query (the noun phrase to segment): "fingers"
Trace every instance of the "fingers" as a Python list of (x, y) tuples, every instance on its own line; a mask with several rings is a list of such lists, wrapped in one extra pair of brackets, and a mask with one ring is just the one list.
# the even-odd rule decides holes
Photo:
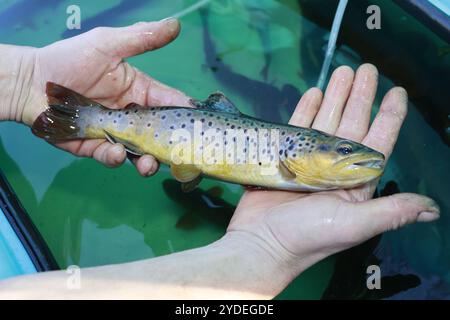
[(95, 29), (90, 36), (94, 38), (95, 44), (105, 53), (122, 58), (125, 58), (140, 54), (150, 50), (155, 50), (169, 43), (176, 38), (180, 30), (180, 26), (178, 20), (174, 18), (153, 22), (140, 22), (130, 26), (118, 28), (99, 28)]
[(148, 177), (153, 175), (158, 171), (159, 165), (158, 161), (152, 156), (150, 155), (146, 155), (140, 156), (140, 157), (128, 154), (128, 158), (136, 167), (140, 175), (144, 177)]
[(421, 195), (408, 193), (402, 193), (363, 202), (350, 204), (346, 214), (349, 220), (350, 218), (352, 223), (347, 224), (347, 228), (343, 230), (347, 237), (348, 242), (359, 243), (386, 231), (394, 230), (407, 224), (415, 222), (428, 222), (433, 221), (439, 218), (440, 212), (439, 207), (434, 200)]
[(126, 157), (126, 152), (124, 148), (121, 144), (112, 144), (106, 141), (97, 146), (93, 152), (92, 157), (101, 163), (108, 167), (116, 167), (120, 165), (125, 161)]
[(166, 85), (154, 79), (139, 71), (137, 71), (136, 77), (132, 87), (122, 98), (124, 105), (130, 101), (137, 102), (137, 101), (145, 106), (179, 106), (192, 107), (189, 102), (190, 97), (189, 97), (182, 92)]
[(302, 127), (310, 127), (320, 107), (322, 100), (322, 93), (320, 89), (316, 88), (312, 88), (305, 92), (298, 103), (294, 112), (289, 122), (289, 124)]
[(399, 131), (407, 113), (407, 100), (408, 100), (406, 91), (403, 88), (397, 87), (390, 90), (383, 99), (380, 109), (371, 126), (368, 133), (362, 142), (365, 145), (383, 153), (387, 160), (391, 154), (398, 137)]
[(368, 64), (364, 64), (358, 68), (348, 101), (343, 114), (342, 119), (336, 132), (337, 136), (359, 142), (366, 136), (370, 122), (371, 110), (373, 102), (375, 98), (378, 81), (378, 72), (375, 66)]
[(347, 101), (353, 83), (354, 73), (350, 67), (346, 66), (342, 66), (335, 70), (332, 75), (326, 90), (322, 105), (313, 123), (312, 128), (323, 131), (330, 134), (334, 134), (338, 127), (344, 107)]
[[(127, 157), (127, 153), (123, 145), (116, 143), (117, 144), (112, 144), (106, 141), (104, 141), (97, 146), (92, 154), (92, 157), (101, 163), (108, 167), (116, 167), (120, 165), (124, 162)], [(144, 155), (140, 157), (134, 156), (129, 158), (135, 166), (141, 176), (148, 177), (154, 174), (158, 170), (159, 166), (158, 162), (153, 156), (149, 155)], [(91, 140), (86, 140), (85, 143), (93, 141)], [(84, 146), (84, 148), (89, 148), (89, 146)], [(78, 155), (82, 155), (81, 153)]]

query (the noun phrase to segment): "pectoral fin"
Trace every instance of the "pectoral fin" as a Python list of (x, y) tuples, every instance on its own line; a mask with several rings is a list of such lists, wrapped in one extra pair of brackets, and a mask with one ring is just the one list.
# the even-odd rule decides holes
[(279, 169), (282, 176), (287, 180), (291, 180), (295, 178), (296, 177), (295, 173), (293, 173), (281, 160), (279, 163)]
[(171, 164), (171, 172), (174, 178), (178, 181), (182, 183), (182, 192), (189, 192), (193, 190), (198, 184), (202, 180), (201, 172), (198, 168), (193, 165), (179, 165)]

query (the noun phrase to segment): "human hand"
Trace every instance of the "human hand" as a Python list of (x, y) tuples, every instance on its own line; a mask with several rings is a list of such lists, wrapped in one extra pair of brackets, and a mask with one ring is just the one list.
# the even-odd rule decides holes
[[(156, 22), (144, 22), (121, 28), (110, 28), (100, 27), (75, 37), (57, 42), (43, 48), (31, 50), (34, 62), (34, 69), (31, 82), (31, 90), (23, 111), (21, 120), (30, 126), (36, 118), (46, 107), (45, 86), (48, 80), (57, 83), (80, 93), (110, 108), (121, 108), (132, 102), (145, 106), (168, 106), (172, 105), (189, 106), (188, 97), (181, 92), (166, 86), (136, 69), (127, 63), (123, 59), (162, 47), (175, 39), (181, 29), (176, 19), (169, 19)], [(56, 146), (68, 151), (78, 156), (91, 157), (108, 166), (112, 167), (120, 165), (126, 158), (125, 148), (119, 144), (112, 144), (102, 139), (78, 140), (56, 144)], [(158, 164), (155, 158), (149, 154), (132, 160), (142, 176), (148, 176), (157, 171)]]
[[(238, 234), (242, 241), (254, 242), (258, 247), (262, 247), (274, 259), (266, 259), (273, 261), (285, 269), (286, 278), (282, 280), (285, 286), (301, 272), (313, 264), (328, 256), (356, 245), (385, 231), (392, 230), (409, 223), (433, 221), (439, 217), (439, 208), (433, 200), (422, 195), (403, 193), (371, 200), (378, 181), (374, 181), (365, 185), (349, 190), (341, 190), (313, 193), (305, 193), (277, 191), (246, 191), (241, 199), (227, 231), (230, 236)], [(333, 74), (324, 96), (319, 89), (313, 88), (306, 92), (298, 104), (290, 123), (297, 126), (310, 127), (344, 138), (359, 142), (383, 153), (387, 160), (391, 154), (407, 111), (407, 94), (403, 88), (392, 88), (384, 98), (377, 116), (369, 128), (371, 110), (376, 91), (378, 74), (376, 68), (368, 63), (360, 67), (355, 74), (349, 67), (340, 67)]]

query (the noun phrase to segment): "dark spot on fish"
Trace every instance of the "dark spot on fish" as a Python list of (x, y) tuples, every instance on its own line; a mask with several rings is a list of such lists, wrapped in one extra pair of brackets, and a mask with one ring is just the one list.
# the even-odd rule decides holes
[(112, 113), (112, 111), (110, 111), (109, 110), (108, 115), (111, 115)]
[(196, 122), (194, 121), (196, 120), (192, 118), (190, 121), (192, 123)]
[(163, 121), (166, 117), (166, 115), (162, 115), (161, 118)]
[(151, 123), (147, 123), (147, 127), (150, 127), (151, 125)]
[(183, 123), (181, 126), (181, 128), (185, 128), (187, 126)]
[(172, 126), (171, 124), (170, 129), (172, 129), (173, 131), (174, 127), (173, 124)]
[(260, 166), (263, 164), (260, 162), (257, 164)]
[(133, 121), (130, 121), (129, 124), (132, 125), (133, 125)]
[(104, 120), (101, 118), (98, 120), (101, 122)]
[(208, 126), (212, 127), (210, 126), (212, 126), (212, 122), (210, 122), (212, 121), (208, 122)]
[(122, 114), (120, 113), (119, 112), (118, 117), (121, 118)]
[(187, 114), (188, 117), (192, 115), (191, 111), (190, 113), (189, 111)]
[(129, 113), (129, 111), (126, 111), (125, 114), (128, 115)]
[(291, 151), (292, 149), (293, 151), (294, 146), (292, 145), (290, 145), (288, 149)]
[(177, 113), (176, 115), (177, 117), (181, 117), (181, 113)]
[(301, 141), (305, 141), (305, 137), (301, 137), (300, 139)]
[(282, 155), (283, 154), (283, 150), (281, 148), (279, 151), (279, 155)]
[(234, 129), (235, 127), (235, 125), (231, 125), (231, 129)]

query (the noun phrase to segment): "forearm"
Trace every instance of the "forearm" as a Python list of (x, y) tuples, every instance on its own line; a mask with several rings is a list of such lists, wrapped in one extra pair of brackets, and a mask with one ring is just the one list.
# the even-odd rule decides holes
[(34, 52), (36, 49), (29, 47), (6, 45), (0, 44), (0, 120), (10, 120), (19, 122), (28, 121), (32, 119), (24, 119), (24, 111), (26, 106), (29, 102), (33, 79), (34, 67)]
[(111, 298), (150, 299), (251, 299), (272, 298), (287, 286), (295, 275), (279, 260), (271, 255), (265, 247), (256, 241), (237, 235), (228, 236), (208, 246), (152, 259), (124, 264), (82, 269), (80, 289), (68, 289), (67, 284), (68, 275), (63, 271), (52, 272), (15, 278), (0, 282), (0, 298), (16, 298), (107, 299)]

